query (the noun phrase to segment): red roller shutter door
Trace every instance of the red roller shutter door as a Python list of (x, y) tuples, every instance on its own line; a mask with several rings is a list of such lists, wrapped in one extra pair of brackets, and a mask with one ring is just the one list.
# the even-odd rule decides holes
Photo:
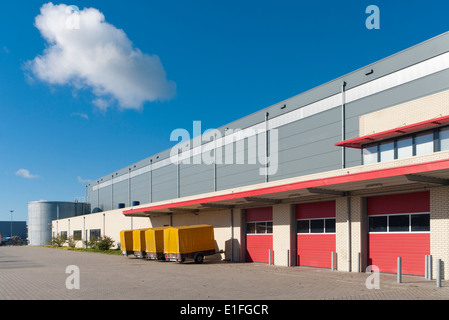
[[(264, 223), (269, 227), (272, 223), (272, 207), (265, 207), (261, 208), (255, 208), (247, 209), (245, 213), (245, 222), (247, 223), (246, 246), (246, 262), (258, 262), (269, 263), (269, 250), (273, 251), (273, 237), (269, 229), (264, 233), (262, 233)], [(248, 224), (256, 225), (257, 224), (259, 228), (258, 230), (248, 230)]]
[(400, 194), (371, 197), (367, 199), (367, 208), (368, 216), (371, 222), (370, 217), (379, 217), (384, 216), (386, 221), (388, 221), (388, 229), (380, 232), (368, 232), (368, 265), (375, 265), (379, 268), (381, 272), (393, 273), (397, 272), (397, 258), (401, 256), (402, 262), (402, 272), (405, 274), (420, 275), (424, 275), (425, 269), (424, 259), (426, 255), (430, 254), (430, 232), (415, 232), (409, 231), (391, 232), (390, 219), (397, 217), (400, 215), (405, 216), (410, 213), (410, 222), (414, 214), (423, 213), (430, 213), (430, 195), (428, 191), (423, 192)]
[[(331, 268), (331, 253), (336, 251), (336, 239), (335, 232), (328, 232), (312, 233), (310, 229), (308, 233), (302, 233), (299, 229), (297, 236), (297, 266), (305, 266)], [(334, 226), (335, 224), (335, 201), (327, 201), (323, 202), (307, 203), (296, 205), (296, 220), (305, 222), (315, 220), (320, 220), (324, 218), (330, 218), (334, 220)]]

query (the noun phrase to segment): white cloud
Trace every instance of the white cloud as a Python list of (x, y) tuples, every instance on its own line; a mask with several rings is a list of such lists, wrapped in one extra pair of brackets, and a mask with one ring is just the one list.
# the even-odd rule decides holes
[(93, 104), (104, 108), (105, 103), (100, 103), (112, 98), (118, 102), (119, 107), (127, 109), (141, 109), (145, 102), (168, 100), (174, 96), (176, 91), (176, 83), (167, 80), (166, 73), (158, 56), (146, 54), (135, 48), (123, 30), (116, 27), (106, 22), (103, 14), (95, 8), (87, 8), (77, 11), (64, 4), (56, 5), (49, 3), (42, 5), (39, 15), (35, 19), (35, 25), (47, 43), (43, 53), (25, 64), (25, 68), (36, 78), (49, 84), (62, 85), (72, 85), (75, 89), (90, 88), (97, 97)]
[(19, 169), (19, 170), (15, 172), (15, 175), (25, 178), (30, 179), (38, 178), (40, 176), (29, 173), (29, 170), (25, 169)]
[(89, 116), (87, 114), (83, 113), (71, 113), (71, 116), (77, 116), (83, 118), (87, 120), (89, 120)]
[(87, 179), (83, 179), (79, 176), (78, 175), (77, 179), (79, 183), (83, 183), (84, 184), (92, 180)]

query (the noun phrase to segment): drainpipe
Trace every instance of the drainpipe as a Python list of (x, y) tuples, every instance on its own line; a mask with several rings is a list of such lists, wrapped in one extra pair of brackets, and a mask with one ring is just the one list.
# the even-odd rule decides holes
[(347, 197), (347, 258), (348, 268), (348, 272), (351, 272), (351, 220), (351, 199), (348, 192)]
[(269, 143), (268, 122), (269, 114), (270, 113), (266, 112), (265, 117), (265, 149), (266, 147), (265, 154), (265, 158), (266, 156), (265, 163), (266, 169), (265, 178), (265, 182), (268, 182), (268, 175), (269, 163), (268, 165), (269, 156), (268, 151), (269, 153)]
[(231, 229), (230, 244), (230, 261), (232, 262), (234, 261), (233, 256), (233, 251), (234, 253), (233, 246), (234, 230), (233, 231), (234, 225), (233, 220), (233, 209), (230, 209), (230, 225)]
[[(341, 126), (342, 140), (343, 142), (346, 138), (345, 131), (345, 90), (346, 82), (342, 82), (341, 89), (342, 100), (341, 103)], [(346, 166), (345, 151), (345, 147), (342, 147), (342, 155), (341, 153), (342, 161), (342, 168), (345, 168)]]

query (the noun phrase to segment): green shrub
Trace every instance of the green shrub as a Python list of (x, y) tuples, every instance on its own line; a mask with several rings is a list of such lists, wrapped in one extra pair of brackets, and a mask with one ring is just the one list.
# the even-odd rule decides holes
[(62, 247), (66, 241), (66, 237), (58, 233), (56, 236), (57, 237), (52, 237), (51, 241), (51, 245), (57, 246), (58, 247)]
[(86, 248), (96, 249), (103, 250), (108, 250), (114, 245), (114, 241), (111, 237), (107, 236), (99, 236), (101, 237), (90, 239), (92, 240), (86, 241), (85, 240), (85, 244)]

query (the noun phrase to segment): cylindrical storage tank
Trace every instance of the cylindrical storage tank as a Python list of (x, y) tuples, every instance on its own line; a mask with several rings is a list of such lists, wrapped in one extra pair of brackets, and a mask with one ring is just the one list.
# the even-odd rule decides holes
[(38, 246), (43, 245), (47, 245), (50, 243), (52, 236), (52, 220), (61, 219), (86, 214), (90, 212), (89, 204), (82, 202), (69, 202), (47, 201), (34, 201), (28, 203), (28, 231), (29, 245), (34, 245)]

